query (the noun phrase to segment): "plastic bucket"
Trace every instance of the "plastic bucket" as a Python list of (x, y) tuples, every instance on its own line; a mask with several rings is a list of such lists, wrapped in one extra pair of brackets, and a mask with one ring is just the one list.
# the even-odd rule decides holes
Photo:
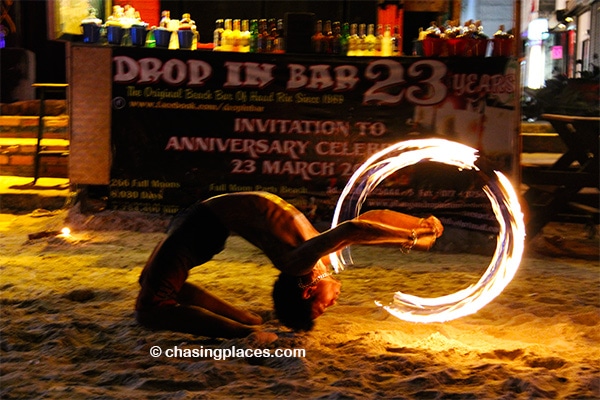
[(195, 33), (190, 30), (179, 30), (178, 32), (179, 46), (181, 49), (191, 49), (192, 47), (194, 34)]
[(513, 50), (514, 38), (499, 38), (497, 37), (493, 39), (493, 56), (513, 56)]
[(83, 24), (81, 25), (83, 29), (83, 42), (86, 43), (96, 43), (99, 41), (100, 35), (100, 26), (94, 23), (86, 23), (88, 24)]
[(441, 38), (435, 37), (426, 37), (423, 41), (423, 52), (424, 56), (428, 57), (435, 56), (440, 56), (444, 55), (444, 50), (445, 40)]
[(107, 29), (107, 39), (109, 44), (120, 45), (121, 45), (124, 33), (124, 29), (122, 27), (118, 26), (108, 26)]
[(131, 41), (133, 46), (145, 46), (146, 43), (147, 31), (145, 26), (132, 26), (130, 32)]
[(171, 35), (172, 33), (171, 31), (164, 29), (157, 29), (155, 30), (154, 31), (154, 35), (156, 43), (156, 47), (167, 48), (169, 47)]

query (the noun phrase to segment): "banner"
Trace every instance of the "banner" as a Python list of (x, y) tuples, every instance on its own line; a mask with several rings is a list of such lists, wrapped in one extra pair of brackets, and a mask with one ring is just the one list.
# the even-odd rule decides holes
[[(515, 135), (514, 97), (517, 93), (516, 61), (508, 58), (458, 58), (452, 59), (340, 57), (209, 52), (116, 47), (113, 51), (113, 75), (112, 128), (113, 160), (110, 189), (111, 208), (166, 213), (173, 213), (197, 200), (228, 192), (256, 190), (269, 191), (289, 200), (312, 218), (329, 219), (338, 196), (354, 170), (370, 156), (396, 142), (415, 138), (442, 137), (475, 147), (499, 169), (511, 173)], [(414, 195), (407, 203), (415, 203), (415, 189), (404, 186), (382, 194), (381, 202), (399, 202), (398, 193), (411, 189)], [(433, 166), (423, 166), (428, 182), (432, 176), (448, 176), (444, 171), (429, 171)]]

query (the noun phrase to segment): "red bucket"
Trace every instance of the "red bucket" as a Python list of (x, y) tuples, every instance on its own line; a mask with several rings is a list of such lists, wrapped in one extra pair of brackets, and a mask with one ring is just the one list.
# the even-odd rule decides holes
[(437, 37), (426, 37), (423, 41), (423, 52), (426, 57), (439, 56), (443, 55), (445, 40), (441, 38)]
[(505, 57), (514, 55), (513, 54), (514, 38), (509, 38), (495, 37), (493, 40), (493, 50), (492, 54), (496, 57), (504, 56)]
[(467, 43), (464, 55), (468, 57), (485, 57), (488, 43), (488, 39), (481, 39), (483, 38), (475, 39), (471, 38), (467, 39)]
[(451, 56), (463, 56), (465, 51), (466, 42), (465, 39), (461, 38), (449, 38), (451, 39), (447, 39), (447, 45), (448, 55)]

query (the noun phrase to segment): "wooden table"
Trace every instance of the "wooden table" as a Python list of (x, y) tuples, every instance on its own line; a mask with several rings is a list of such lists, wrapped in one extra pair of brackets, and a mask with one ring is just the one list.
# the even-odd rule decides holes
[(591, 117), (549, 114), (543, 114), (541, 118), (550, 122), (566, 146), (566, 150), (553, 165), (548, 168), (523, 169), (523, 182), (530, 187), (524, 195), (531, 213), (527, 226), (527, 235), (531, 238), (538, 234), (543, 227), (560, 213), (567, 209), (575, 209), (586, 216), (597, 225), (598, 213), (598, 200), (593, 206), (581, 204), (575, 201), (574, 197), (584, 188), (600, 188), (598, 151), (599, 153), (600, 117)]

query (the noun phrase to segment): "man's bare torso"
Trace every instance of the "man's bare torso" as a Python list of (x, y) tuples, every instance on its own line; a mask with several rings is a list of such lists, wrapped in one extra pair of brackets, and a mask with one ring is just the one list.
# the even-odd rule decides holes
[(318, 232), (301, 212), (289, 203), (285, 202), (279, 197), (267, 192), (242, 192), (213, 197), (203, 202), (215, 213), (230, 230), (240, 235), (246, 240), (261, 249), (277, 267), (281, 267), (280, 262), (294, 249), (307, 240), (316, 236)]

